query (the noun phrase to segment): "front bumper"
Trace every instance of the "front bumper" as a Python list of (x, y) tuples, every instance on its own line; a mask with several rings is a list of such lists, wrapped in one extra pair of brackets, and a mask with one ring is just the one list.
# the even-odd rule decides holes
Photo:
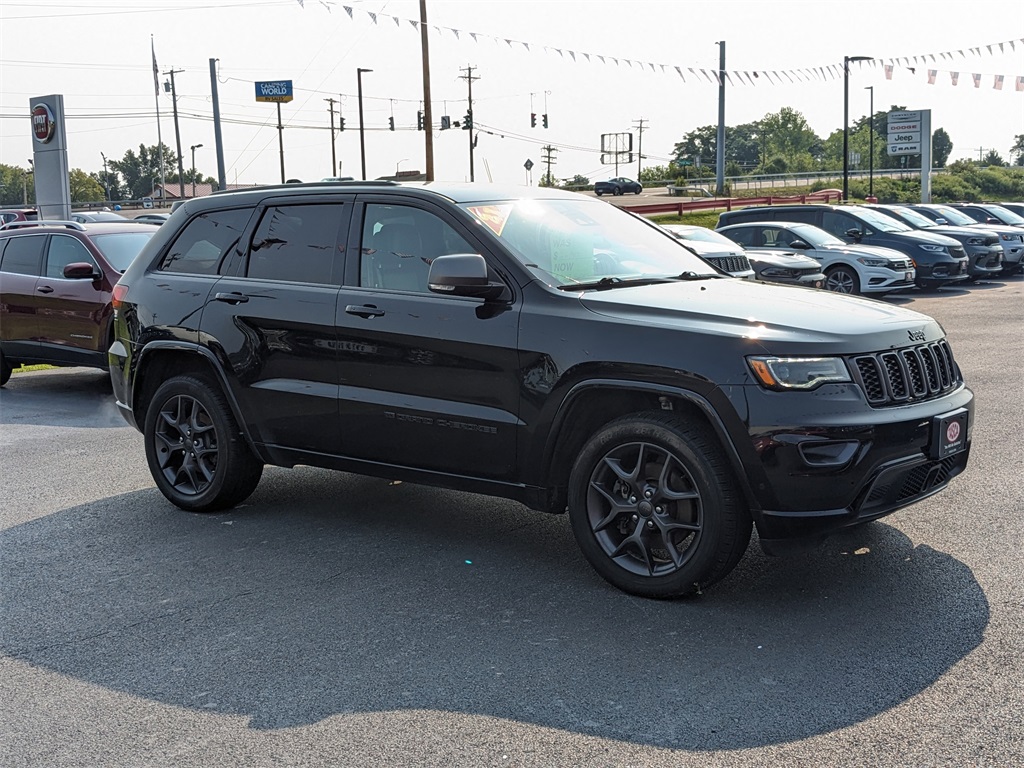
[(968, 269), (968, 276), (975, 278), (996, 275), (1002, 271), (1004, 254), (1002, 246), (965, 246), (969, 262)]
[[(855, 386), (831, 385), (809, 393), (748, 392), (752, 414), (770, 411), (776, 424), (750, 428), (750, 435), (761, 472), (748, 474), (752, 481), (763, 481), (765, 488), (755, 494), (763, 506), (753, 513), (763, 548), (770, 554), (818, 540), (836, 531), (887, 515), (941, 491), (968, 463), (974, 417), (974, 394), (964, 385), (942, 397), (901, 406), (870, 407)], [(947, 455), (936, 450), (936, 442), (943, 429), (939, 426), (950, 413), (962, 414), (965, 426), (958, 452)], [(818, 414), (802, 413), (799, 427), (788, 424), (779, 408), (785, 405), (783, 398), (796, 396), (816, 405)]]

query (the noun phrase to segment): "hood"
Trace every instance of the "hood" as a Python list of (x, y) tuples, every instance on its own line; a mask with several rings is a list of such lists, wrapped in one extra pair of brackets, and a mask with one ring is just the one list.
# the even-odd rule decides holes
[(893, 261), (907, 262), (908, 256), (904, 253), (889, 247), (863, 244), (849, 244), (847, 245), (815, 249), (818, 254), (834, 254), (846, 256), (854, 259), (858, 257), (883, 258)]
[(938, 225), (919, 231), (925, 231), (929, 233), (944, 235), (951, 237), (958, 240), (966, 240), (970, 238), (984, 237), (988, 234), (995, 234), (993, 233), (985, 233), (977, 229), (965, 226), (949, 225)]
[(596, 314), (634, 322), (647, 327), (654, 326), (744, 340), (755, 343), (749, 347), (751, 353), (762, 351), (771, 354), (852, 354), (904, 347), (914, 343), (941, 339), (944, 335), (941, 326), (931, 318), (918, 312), (875, 300), (773, 284), (722, 278), (586, 291), (579, 296), (583, 306)]
[(818, 271), (821, 265), (818, 261), (808, 256), (796, 252), (767, 249), (748, 248), (743, 251), (750, 260), (784, 268), (799, 269), (814, 267)]
[(922, 230), (913, 230), (908, 232), (892, 232), (884, 233), (884, 237), (897, 239), (916, 244), (922, 243), (926, 243), (950, 247), (960, 247), (960, 242), (951, 237)]

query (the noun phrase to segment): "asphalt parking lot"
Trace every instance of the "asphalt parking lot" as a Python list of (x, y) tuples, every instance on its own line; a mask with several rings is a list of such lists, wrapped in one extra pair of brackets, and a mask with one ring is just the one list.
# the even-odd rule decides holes
[(799, 556), (767, 559), (755, 543), (729, 578), (696, 599), (658, 603), (618, 593), (593, 573), (578, 552), (564, 517), (547, 517), (506, 501), (307, 468), (267, 470), (254, 496), (228, 514), (190, 515), (173, 508), (156, 490), (145, 467), (141, 437), (116, 414), (105, 373), (83, 369), (17, 373), (0, 395), (0, 764), (17, 766), (1024, 766), (1024, 483), (1020, 478), (1024, 449), (1024, 277), (1005, 280), (886, 299), (934, 316), (942, 323), (978, 404), (970, 467), (945, 492)]

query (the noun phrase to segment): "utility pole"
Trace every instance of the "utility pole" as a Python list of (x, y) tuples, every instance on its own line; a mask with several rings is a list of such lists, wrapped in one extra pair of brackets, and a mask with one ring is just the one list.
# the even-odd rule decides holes
[[(179, 199), (185, 199), (185, 193), (183, 163), (179, 125), (176, 92), (174, 77), (176, 73), (184, 72), (184, 70), (177, 70), (173, 69), (163, 74), (170, 76), (170, 90), (172, 97), (173, 113), (176, 141), (176, 148), (178, 161), (179, 181)], [(165, 81), (165, 92), (167, 89), (167, 84)]]
[(329, 103), (331, 140), (331, 171), (329, 175), (332, 177), (337, 175), (336, 151), (335, 144), (334, 102), (335, 98), (327, 98), (323, 100)]
[(554, 156), (558, 149), (550, 145), (542, 147), (542, 151), (545, 153), (542, 158), (542, 162), (546, 163), (546, 178), (549, 186), (553, 186), (553, 179), (551, 170), (551, 166), (556, 163)]
[(433, 154), (432, 117), (429, 60), (428, 31), (426, 4), (426, 0), (419, 0), (420, 16), (421, 50), (423, 89), (425, 135), (425, 175), (428, 182), (434, 180), (434, 161)]
[(637, 161), (638, 165), (637, 170), (637, 181), (640, 181), (642, 156), (642, 135), (645, 128), (644, 123), (649, 121), (643, 118), (634, 121), (634, 125), (638, 123), (638, 144)]
[(107, 159), (104, 153), (100, 152), (103, 164), (104, 174), (104, 185), (107, 203), (112, 199), (110, 198), (109, 181), (107, 166)]
[(724, 40), (717, 43), (720, 49), (718, 78), (719, 76), (719, 83), (718, 123), (716, 137), (716, 196), (724, 196), (725, 148), (725, 76), (726, 44)]
[(466, 80), (468, 85), (468, 109), (466, 117), (469, 123), (468, 135), (469, 141), (469, 177), (471, 182), (475, 181), (474, 166), (474, 142), (473, 138), (474, 130), (473, 111), (472, 88), (472, 82), (481, 78), (473, 75), (474, 66), (468, 64), (467, 67), (461, 71), (466, 72), (459, 78)]
[(218, 189), (222, 190), (226, 189), (226, 175), (221, 127), (218, 87), (216, 68), (217, 59), (211, 58), (209, 62), (211, 82), (211, 92), (212, 96), (216, 151), (218, 172)]

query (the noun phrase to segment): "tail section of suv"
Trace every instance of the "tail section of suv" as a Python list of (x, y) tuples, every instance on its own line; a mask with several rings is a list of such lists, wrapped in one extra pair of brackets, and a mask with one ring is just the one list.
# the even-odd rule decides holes
[(902, 252), (910, 258), (914, 264), (916, 286), (923, 288), (936, 288), (968, 279), (968, 260), (963, 247), (958, 241), (948, 237), (915, 230), (882, 213), (862, 207), (817, 204), (750, 207), (724, 212), (719, 217), (718, 228), (745, 222), (794, 222), (811, 224), (848, 243), (852, 243), (881, 246)]
[(114, 289), (116, 338), (108, 354), (114, 394), (125, 419), (143, 432), (146, 460), (158, 488), (175, 506), (199, 512), (228, 508), (254, 493), (264, 466), (306, 464), (511, 498), (543, 512), (565, 513), (583, 555), (603, 579), (632, 594), (666, 598), (697, 592), (725, 577), (742, 557), (755, 524), (769, 553), (874, 519), (941, 491), (968, 464), (974, 403), (941, 326), (926, 315), (861, 299), (725, 277), (648, 222), (596, 199), (548, 188), (369, 182), (360, 184), (289, 184), (194, 199), (163, 226)]

